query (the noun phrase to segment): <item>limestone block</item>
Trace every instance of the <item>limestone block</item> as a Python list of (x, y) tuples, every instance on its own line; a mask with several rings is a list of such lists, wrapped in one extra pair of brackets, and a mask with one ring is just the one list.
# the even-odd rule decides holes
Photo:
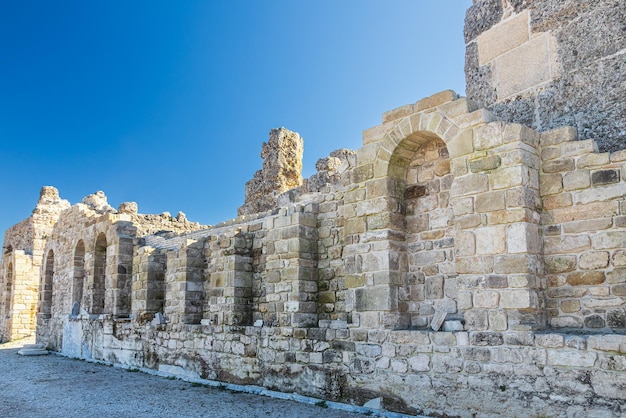
[(412, 114), (422, 109), (417, 110), (415, 105), (411, 104), (407, 104), (391, 110), (384, 112), (382, 116), (382, 122), (384, 123), (396, 120)]
[(623, 373), (617, 373), (608, 371), (598, 370), (597, 369), (591, 372), (591, 382), (594, 392), (599, 396), (612, 399), (617, 399), (626, 400), (626, 378)]
[(474, 137), (473, 139), (474, 149), (479, 150), (487, 150), (503, 144), (503, 133), (505, 125), (501, 122), (491, 122), (474, 128)]
[(533, 38), (506, 54), (498, 56), (493, 62), (496, 69), (496, 88), (498, 99), (502, 99), (551, 80), (558, 75), (559, 71), (554, 50), (556, 42), (550, 33), (544, 33)]
[(506, 309), (521, 309), (538, 308), (538, 303), (537, 296), (534, 290), (530, 289), (507, 289), (501, 291), (501, 306)]
[(619, 306), (623, 304), (625, 300), (620, 297), (613, 297), (611, 298), (592, 298), (588, 299), (586, 298), (582, 300), (582, 303), (585, 308), (592, 309), (612, 307)]
[(362, 288), (356, 289), (355, 294), (356, 299), (355, 304), (356, 311), (389, 311), (397, 309), (397, 294), (395, 288), (387, 286), (376, 286), (378, 287)]
[(482, 174), (473, 174), (458, 178), (457, 177), (454, 181), (451, 188), (451, 197), (461, 196), (471, 194), (476, 194), (487, 191), (489, 186), (489, 176)]
[(495, 331), (506, 331), (508, 328), (507, 316), (506, 311), (500, 309), (498, 310), (492, 310), (488, 311), (489, 329)]
[(571, 299), (567, 300), (561, 301), (560, 308), (562, 312), (567, 313), (572, 313), (580, 311), (581, 308), (580, 301), (575, 299)]
[(626, 266), (626, 249), (619, 249), (621, 250), (616, 250), (613, 254), (612, 258), (612, 262), (614, 266)]
[[(554, 254), (577, 253), (589, 249), (591, 246), (591, 240), (589, 236), (584, 234), (580, 234), (578, 235), (571, 235), (552, 237), (544, 237), (544, 253), (550, 255)], [(602, 240), (602, 237), (598, 237), (597, 240), (599, 245), (607, 240)], [(593, 245), (594, 249), (601, 249), (603, 248), (596, 245)], [(603, 247), (607, 249), (611, 247)]]
[(431, 277), (426, 278), (425, 283), (425, 295), (426, 299), (439, 299), (443, 298), (443, 286), (444, 284), (443, 277), (439, 276)]
[(476, 249), (475, 236), (474, 232), (458, 230), (456, 234), (455, 241), (455, 254), (459, 256), (470, 256), (475, 254)]
[[(362, 183), (374, 177), (374, 168), (373, 164), (369, 163), (365, 163), (365, 164), (357, 166), (352, 172), (352, 179), (354, 183)], [(358, 159), (358, 153), (357, 156)]]
[(576, 161), (576, 166), (579, 168), (586, 168), (596, 166), (600, 166), (608, 164), (610, 163), (609, 153), (595, 153), (591, 154), (586, 154), (579, 157)]
[(513, 123), (508, 123), (505, 128), (504, 137), (503, 139), (505, 144), (520, 141), (531, 146), (531, 147), (535, 148), (539, 145), (539, 141), (540, 135), (534, 130), (525, 125), (521, 124)]
[(539, 253), (540, 249), (539, 227), (537, 224), (525, 223), (516, 223), (508, 226), (506, 230), (507, 249), (509, 253), (530, 253), (534, 254)]
[(591, 185), (590, 178), (590, 174), (588, 170), (576, 170), (563, 174), (563, 186), (564, 190), (568, 191), (587, 188)]
[(575, 128), (570, 126), (566, 126), (551, 130), (541, 133), (540, 138), (540, 144), (544, 147), (559, 144), (564, 142), (575, 141), (577, 140), (577, 132)]
[(367, 144), (360, 148), (356, 152), (356, 157), (361, 167), (368, 163), (370, 163), (376, 160), (380, 146), (376, 143), (370, 143), (372, 144)]
[(557, 147), (546, 147), (548, 148), (543, 148), (541, 151), (541, 158), (543, 161), (547, 161), (555, 159), (560, 157), (561, 156), (560, 149)]
[(489, 156), (475, 159), (471, 159), (468, 161), (470, 170), (474, 173), (493, 170), (499, 167), (502, 163), (500, 156), (496, 155), (491, 155), (493, 156)]
[(583, 324), (581, 319), (576, 317), (566, 316), (559, 316), (550, 320), (550, 325), (555, 328), (582, 328)]
[(548, 365), (574, 367), (593, 367), (597, 359), (597, 353), (593, 352), (576, 351), (568, 350), (560, 350), (552, 349), (547, 352), (548, 356), (547, 359)]
[(477, 104), (470, 100), (464, 97), (460, 97), (455, 100), (444, 103), (437, 106), (437, 110), (445, 115), (449, 118), (454, 118), (461, 115), (465, 115), (469, 113), (473, 112), (478, 109)]
[(554, 194), (543, 197), (543, 207), (545, 210), (549, 210), (567, 207), (572, 205), (572, 197), (571, 193), (561, 193), (557, 194)]
[(500, 295), (497, 291), (476, 291), (474, 294), (474, 298), (473, 303), (476, 308), (497, 308), (499, 303)]
[(591, 240), (592, 245), (594, 249), (602, 249), (623, 248), (626, 244), (626, 231), (610, 231), (606, 232), (603, 232), (592, 235)]
[(561, 255), (557, 256), (548, 256), (544, 257), (546, 273), (553, 274), (563, 273), (572, 271), (576, 269), (577, 260), (575, 255)]
[(430, 371), (430, 357), (425, 354), (420, 354), (409, 358), (408, 361), (409, 365), (413, 371), (418, 372), (426, 372)]
[(564, 159), (558, 159), (547, 161), (542, 164), (542, 171), (545, 173), (553, 173), (570, 171), (574, 170), (575, 166), (574, 159), (572, 158), (568, 158)]
[(438, 93), (432, 95), (426, 98), (424, 98), (415, 103), (415, 112), (419, 112), (423, 110), (442, 105), (442, 104), (454, 101), (459, 97), (454, 91), (450, 90), (445, 90)]
[(465, 129), (470, 128), (477, 126), (497, 120), (497, 119), (491, 112), (483, 108), (481, 108), (470, 113), (461, 115), (453, 118), (454, 123), (461, 129)]
[(468, 157), (461, 157), (451, 160), (450, 164), (451, 172), (454, 177), (459, 177), (463, 176), (468, 173), (467, 158)]
[(457, 216), (469, 214), (474, 213), (474, 197), (463, 197), (461, 198), (451, 199), (450, 203), (452, 207), (454, 215)]
[(492, 189), (503, 189), (515, 187), (517, 186), (532, 185), (531, 169), (525, 166), (519, 165), (520, 166), (506, 167), (501, 168), (490, 173), (489, 177), (489, 181)]
[(597, 143), (592, 139), (587, 140), (582, 140), (573, 142), (569, 142), (561, 144), (559, 146), (561, 153), (561, 157), (565, 157), (580, 156), (586, 154), (593, 153), (597, 153), (598, 151)]
[(535, 337), (536, 344), (542, 347), (551, 348), (559, 348), (564, 346), (564, 337), (559, 334), (536, 334)]
[(504, 21), (488, 30), (482, 33), (477, 37), (479, 65), (484, 65), (495, 58), (520, 46), (529, 40), (529, 13), (527, 9), (517, 15)]
[(475, 256), (471, 257), (457, 257), (456, 264), (458, 274), (474, 274), (491, 273), (493, 269), (494, 262), (493, 257), (487, 256)]
[(582, 269), (589, 270), (605, 268), (608, 266), (609, 260), (609, 252), (603, 251), (594, 251), (581, 254), (579, 260), (579, 267)]
[(577, 272), (569, 273), (567, 276), (567, 283), (573, 286), (581, 286), (596, 285), (604, 283), (605, 279), (605, 273), (600, 271), (579, 271)]
[(476, 253), (480, 255), (499, 254), (506, 251), (506, 227), (503, 225), (499, 225), (495, 226), (483, 227), (475, 229), (476, 239)]

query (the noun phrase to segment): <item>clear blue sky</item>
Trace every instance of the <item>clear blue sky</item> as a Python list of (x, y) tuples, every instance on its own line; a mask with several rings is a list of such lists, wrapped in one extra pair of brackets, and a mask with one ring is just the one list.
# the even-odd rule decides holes
[(233, 218), (244, 199), (244, 184), (262, 164), (259, 151), (271, 128), (283, 126), (300, 133), (305, 140), (304, 177), (314, 174), (316, 161), (338, 148), (359, 148), (362, 131), (381, 122), (381, 113), (448, 88), (465, 95), (463, 19), (471, 0), (438, 1), (396, 0), (273, 0), (103, 1), (65, 0), (61, 1), (3, 1), (0, 5), (0, 235), (10, 226), (28, 217), (36, 204), (41, 185), (57, 186), (62, 197), (74, 204), (90, 193), (103, 190), (114, 208), (124, 201), (137, 201), (140, 213), (185, 212), (190, 220), (213, 224)]

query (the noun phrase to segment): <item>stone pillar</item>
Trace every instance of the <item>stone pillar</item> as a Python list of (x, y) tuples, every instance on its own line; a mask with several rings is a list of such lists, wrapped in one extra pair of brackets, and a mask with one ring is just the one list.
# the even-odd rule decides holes
[(267, 238), (268, 242), (265, 267), (266, 281), (265, 296), (260, 304), (260, 316), (268, 325), (277, 322), (279, 326), (310, 327), (318, 325), (317, 303), (318, 294), (317, 283), (317, 216), (318, 208), (317, 204), (307, 204), (306, 206), (298, 205), (281, 208), (277, 216), (266, 218), (264, 229), (268, 231)]
[(180, 322), (188, 324), (199, 324), (202, 318), (204, 301), (204, 242), (188, 239), (176, 250), (167, 253), (166, 295), (165, 314), (170, 322)]
[(472, 146), (454, 147), (451, 153), (454, 177), (450, 197), (455, 215), (457, 268), (459, 288), (458, 295), (459, 309), (465, 311), (466, 329), (500, 331), (510, 330), (520, 331), (544, 328), (545, 322), (541, 246), (539, 236), (539, 224), (540, 220), (538, 135), (531, 129), (521, 125), (498, 122), (482, 123), (465, 133)]
[(345, 274), (344, 283), (354, 312), (361, 327), (407, 328), (410, 324), (410, 314), (400, 306), (399, 301), (407, 266), (403, 210), (403, 185), (401, 181), (387, 177), (386, 172), (378, 172), (372, 162), (355, 167), (352, 180), (360, 186), (346, 193), (341, 213), (346, 219), (343, 230)]
[[(13, 250), (5, 260), (5, 265), (11, 265), (12, 269), (12, 277), (5, 277), (5, 284), (2, 297), (6, 314), (2, 332), (4, 340), (14, 340), (35, 334), (39, 279), (39, 275), (33, 273), (32, 257), (21, 250)], [(6, 286), (7, 280), (11, 282), (10, 288)], [(5, 275), (9, 273), (5, 271)]]
[(206, 256), (209, 260), (209, 279), (205, 286), (208, 296), (208, 302), (205, 306), (205, 318), (209, 318), (212, 324), (219, 325), (250, 325), (252, 321), (252, 283), (253, 279), (252, 264), (252, 253), (253, 235), (239, 232), (234, 236), (211, 237), (210, 245), (206, 247)]
[(165, 293), (165, 278), (167, 262), (167, 258), (166, 254), (152, 247), (141, 247), (133, 259), (132, 307), (132, 311), (136, 318), (142, 318), (143, 314), (148, 314), (147, 319), (151, 319), (152, 315), (158, 312), (164, 313)]

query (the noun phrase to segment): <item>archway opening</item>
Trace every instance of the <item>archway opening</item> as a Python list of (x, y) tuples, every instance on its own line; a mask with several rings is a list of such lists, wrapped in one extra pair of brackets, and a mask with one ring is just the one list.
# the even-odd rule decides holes
[(94, 259), (94, 277), (93, 281), (91, 313), (94, 314), (101, 314), (104, 312), (105, 300), (106, 267), (107, 265), (107, 241), (104, 233), (100, 233), (96, 240)]
[(72, 288), (72, 304), (71, 311), (73, 316), (78, 315), (80, 311), (80, 307), (83, 303), (83, 294), (85, 271), (84, 272), (85, 258), (85, 246), (83, 241), (79, 239), (74, 254), (74, 264)]
[(44, 267), (44, 274), (43, 281), (40, 287), (40, 306), (39, 311), (43, 319), (50, 319), (52, 312), (53, 281), (54, 271), (54, 254), (53, 250), (50, 250), (47, 255)]
[(396, 179), (404, 190), (401, 207), (404, 217), (404, 229), (407, 269), (403, 273), (402, 281), (404, 288), (398, 294), (399, 310), (410, 313), (412, 327), (424, 327), (429, 324), (437, 310), (443, 310), (450, 314), (457, 313), (455, 298), (457, 285), (455, 280), (453, 211), (450, 202), (450, 190), (454, 178), (451, 172), (449, 155), (445, 142), (435, 134), (428, 132), (415, 132), (400, 142), (390, 159), (389, 176)]

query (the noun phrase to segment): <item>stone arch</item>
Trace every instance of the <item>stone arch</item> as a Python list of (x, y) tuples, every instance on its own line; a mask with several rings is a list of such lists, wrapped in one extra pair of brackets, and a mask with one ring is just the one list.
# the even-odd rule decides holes
[(39, 294), (39, 313), (43, 319), (50, 319), (52, 312), (53, 280), (54, 272), (54, 254), (53, 250), (49, 250), (45, 260), (44, 269), (43, 281), (40, 287)]
[(382, 171), (392, 178), (401, 178), (405, 167), (402, 163), (408, 164), (406, 153), (411, 154), (411, 149), (422, 145), (437, 137), (443, 141), (453, 157), (454, 151), (450, 149), (453, 144), (462, 139), (462, 129), (453, 122), (445, 113), (438, 111), (434, 111), (426, 113), (416, 113), (397, 120), (394, 125), (383, 137), (379, 147), (376, 158), (379, 164), (385, 165)]
[(395, 180), (401, 214), (403, 218), (404, 252), (400, 257), (406, 259), (405, 268), (401, 273), (401, 287), (398, 293), (398, 308), (409, 315), (412, 326), (423, 327), (429, 324), (438, 309), (453, 315), (457, 313), (454, 297), (456, 292), (456, 278), (454, 262), (454, 235), (453, 221), (454, 215), (450, 201), (450, 191), (454, 177), (451, 172), (449, 151), (443, 139), (435, 132), (418, 130), (406, 135), (396, 146), (390, 156), (387, 169), (388, 177)]
[(74, 262), (72, 286), (72, 315), (78, 315), (80, 311), (80, 306), (83, 305), (84, 282), (85, 276), (85, 246), (83, 240), (79, 240), (76, 245), (74, 253)]
[(91, 298), (91, 313), (96, 315), (104, 313), (105, 301), (106, 278), (107, 258), (107, 239), (105, 233), (100, 233), (96, 239), (94, 250), (94, 270), (92, 291)]

